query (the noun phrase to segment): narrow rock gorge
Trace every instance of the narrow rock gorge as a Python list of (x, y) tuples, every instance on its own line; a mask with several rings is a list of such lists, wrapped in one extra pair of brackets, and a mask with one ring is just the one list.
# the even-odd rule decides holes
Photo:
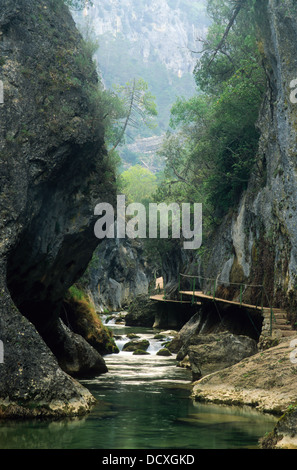
[[(297, 8), (295, 0), (256, 0), (248, 5), (257, 12), (257, 43), (267, 84), (257, 124), (260, 142), (246, 190), (241, 191), (238, 204), (230, 205), (218, 223), (216, 218), (199, 252), (183, 250), (180, 239), (146, 249), (141, 240), (98, 240), (94, 233), (94, 209), (100, 201), (114, 205), (119, 188), (112, 152), (107, 151), (105, 120), (111, 111), (104, 108), (103, 85), (92, 57), (91, 47), (81, 36), (70, 13), (63, 0), (0, 0), (0, 79), (4, 86), (4, 99), (0, 106), (0, 338), (3, 354), (0, 349), (0, 418), (56, 418), (86, 414), (95, 402), (95, 398), (78, 380), (103, 375), (108, 371), (104, 355), (119, 352), (108, 329), (103, 326), (98, 313), (130, 310), (120, 320), (127, 326), (174, 330), (174, 339), (163, 344), (163, 354), (177, 354), (178, 365), (192, 370), (192, 401), (246, 405), (268, 413), (280, 414), (289, 409), (271, 434), (262, 441), (262, 447), (295, 445), (296, 416), (294, 379), (296, 369), (290, 359), (290, 338), (283, 338), (276, 329), (267, 344), (258, 344), (265, 322), (264, 313), (246, 311), (237, 305), (216, 307), (215, 296), (254, 305), (266, 304), (283, 310), (290, 333), (296, 328), (297, 236), (297, 174), (296, 159), (297, 103), (292, 98), (292, 81), (297, 80)], [(118, 16), (115, 2), (94, 5), (100, 33), (122, 34), (127, 27), (130, 39), (138, 49), (140, 36), (131, 33), (146, 21), (151, 26), (140, 31), (146, 40), (138, 52), (145, 61), (157, 54), (161, 63), (181, 78), (189, 72), (187, 64), (183, 64), (183, 54), (166, 41), (156, 54), (156, 35), (167, 32), (170, 38), (181, 28), (181, 12), (178, 1), (140, 2), (136, 10), (125, 11), (132, 2), (125, 0)], [(183, 164), (195, 174), (191, 183), (175, 169), (181, 160), (178, 154), (170, 172), (157, 182), (164, 200), (177, 194), (181, 202), (186, 194), (194, 198), (200, 193), (174, 192), (177, 183), (205, 185), (199, 170), (191, 165), (198, 155), (189, 153)], [(180, 273), (201, 276), (197, 289), (211, 294), (207, 302), (198, 302), (189, 278), (180, 290)], [(161, 274), (164, 282), (164, 289), (158, 299), (149, 298), (150, 291), (155, 288), (155, 278)], [(188, 46), (196, 29), (189, 19), (191, 3), (186, 1), (188, 34), (182, 43)], [(122, 350), (147, 349), (149, 343), (133, 342)], [(183, 288), (186, 301), (182, 304), (178, 295)], [(159, 267), (153, 263), (157, 250)]]
[(91, 262), (83, 277), (82, 281), (86, 290), (89, 294), (99, 312), (110, 311), (118, 311), (126, 309), (136, 296), (149, 293), (150, 286), (152, 287), (154, 282), (153, 269), (148, 260), (141, 240), (119, 239), (105, 239), (98, 247), (95, 251)]

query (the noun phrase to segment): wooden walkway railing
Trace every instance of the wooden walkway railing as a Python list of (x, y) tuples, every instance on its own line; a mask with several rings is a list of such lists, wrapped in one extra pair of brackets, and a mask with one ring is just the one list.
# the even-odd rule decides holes
[[(249, 316), (252, 323), (255, 324), (248, 312), (248, 310), (255, 310), (259, 312), (263, 318), (262, 332), (265, 329), (271, 337), (273, 329), (280, 330), (282, 336), (289, 336), (297, 334), (287, 320), (287, 315), (284, 309), (273, 307), (266, 292), (264, 285), (228, 282), (217, 278), (208, 278), (198, 275), (190, 275), (179, 273), (178, 280), (178, 298), (174, 300), (167, 297), (165, 287), (162, 289), (157, 289), (158, 295), (153, 295), (149, 298), (153, 300), (165, 302), (184, 303), (195, 305), (201, 305), (203, 301), (214, 301), (219, 314), (217, 303), (221, 303), (233, 305), (240, 307), (245, 308)], [(238, 300), (230, 300), (216, 296), (217, 290), (219, 284), (230, 286), (236, 286), (239, 290), (239, 296)], [(244, 293), (247, 288), (259, 289), (259, 294), (255, 296), (256, 304), (248, 304), (243, 301)], [(196, 289), (196, 280), (202, 280), (207, 281), (210, 285), (208, 294)], [(181, 283), (184, 278), (190, 280), (191, 286), (184, 289), (181, 288)], [(264, 307), (264, 300), (266, 304)]]
[[(282, 336), (288, 336), (296, 334), (289, 325), (286, 319), (286, 312), (282, 309), (273, 307), (272, 303), (269, 299), (264, 285), (254, 285), (242, 283), (233, 283), (224, 281), (217, 278), (206, 278), (198, 275), (196, 276), (179, 273), (178, 292), (181, 303), (183, 300), (182, 295), (192, 296), (192, 303), (194, 303), (195, 299), (204, 300), (212, 300), (215, 302), (224, 303), (241, 307), (248, 309), (259, 310), (263, 318), (267, 320), (269, 315), (269, 334), (272, 335), (273, 326), (282, 331)], [(222, 298), (216, 296), (216, 291), (219, 283), (226, 286), (233, 285), (239, 287), (239, 301), (232, 301)], [(244, 291), (247, 287), (259, 289), (259, 296), (256, 296), (257, 304), (248, 304), (243, 302), (243, 297)], [(207, 281), (211, 283), (211, 289), (213, 291), (206, 294), (201, 291), (196, 291), (196, 279)], [(186, 290), (181, 290), (181, 278), (186, 278), (192, 280), (192, 287), (190, 291)], [(264, 301), (266, 298), (267, 305), (264, 307)], [(259, 297), (261, 300), (259, 305), (258, 301)]]
[[(197, 298), (211, 300), (219, 302), (227, 303), (231, 305), (236, 305), (242, 307), (261, 311), (262, 315), (269, 310), (270, 314), (270, 335), (272, 332), (273, 324), (276, 320), (271, 302), (270, 302), (266, 291), (264, 285), (256, 285), (242, 283), (228, 282), (224, 280), (220, 280), (219, 278), (208, 278), (198, 275), (196, 276), (179, 273), (178, 286), (178, 290), (180, 297), (181, 302), (183, 293), (187, 295), (192, 294), (192, 302), (194, 302), (195, 297)], [(216, 291), (219, 283), (230, 286), (231, 285), (239, 287), (239, 301), (229, 300), (217, 297), (216, 296)], [(248, 287), (253, 288), (260, 289), (260, 296), (261, 300), (260, 305), (258, 303), (254, 304), (247, 304), (243, 302), (243, 298), (244, 288)], [(205, 294), (201, 291), (196, 292), (195, 287), (196, 279), (201, 280), (207, 281), (212, 283), (212, 294), (210, 295)], [(181, 291), (181, 278), (186, 278), (192, 280), (192, 287), (191, 291)], [(269, 305), (264, 308), (264, 297)], [(256, 296), (257, 301), (259, 296)]]

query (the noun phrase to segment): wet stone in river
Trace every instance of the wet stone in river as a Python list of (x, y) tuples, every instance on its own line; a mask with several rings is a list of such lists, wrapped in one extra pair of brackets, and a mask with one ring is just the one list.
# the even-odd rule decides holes
[(148, 340), (144, 339), (140, 339), (142, 340), (136, 340), (130, 341), (123, 346), (123, 351), (132, 352), (136, 350), (141, 350), (146, 351), (148, 348), (150, 344)]

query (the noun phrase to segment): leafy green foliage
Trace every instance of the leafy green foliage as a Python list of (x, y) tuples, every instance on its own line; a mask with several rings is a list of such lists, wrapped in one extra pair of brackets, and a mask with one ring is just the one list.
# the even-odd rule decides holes
[(62, 320), (72, 329), (72, 331), (80, 335), (101, 354), (109, 354), (119, 352), (114, 340), (112, 332), (103, 324), (101, 318), (97, 315), (94, 304), (90, 299), (88, 295), (80, 285), (73, 285), (66, 294), (63, 300), (63, 307), (61, 315)]
[(132, 44), (120, 33), (115, 38), (110, 33), (106, 33), (100, 37), (100, 47), (96, 55), (98, 60), (99, 66), (105, 81), (107, 88), (112, 89), (115, 84), (122, 86), (131, 81), (131, 70), (133, 70), (133, 76), (137, 79), (143, 79), (149, 86), (150, 91), (155, 97), (155, 101), (158, 114), (157, 118), (158, 128), (152, 131), (147, 127), (140, 128), (135, 131), (131, 128), (128, 134), (132, 137), (140, 136), (147, 137), (157, 133), (161, 134), (166, 131), (169, 121), (171, 107), (178, 96), (183, 95), (187, 97), (191, 96), (195, 89), (195, 82), (190, 74), (179, 78), (174, 73), (167, 70), (165, 65), (160, 63), (157, 57), (149, 63), (144, 63), (142, 55), (135, 49), (131, 55)]
[(125, 171), (121, 174), (121, 183), (123, 192), (125, 193), (128, 199), (128, 202), (136, 202), (143, 203), (150, 200), (155, 192), (157, 188), (157, 177), (149, 170), (139, 165), (136, 165), (131, 167)]
[(137, 129), (142, 125), (152, 128), (156, 128), (156, 123), (154, 119), (157, 115), (157, 111), (154, 97), (148, 89), (148, 84), (141, 78), (127, 83), (123, 86), (115, 86), (115, 92), (121, 104), (121, 111), (123, 115), (122, 123), (118, 120), (118, 126), (122, 127), (118, 129), (118, 136), (114, 144), (113, 149), (114, 151), (118, 145), (122, 143), (127, 128), (132, 126)]
[(204, 52), (195, 69), (195, 80), (202, 92), (189, 100), (178, 99), (172, 109), (171, 120), (172, 132), (168, 134), (160, 154), (168, 160), (159, 197), (175, 200), (186, 198), (190, 201), (203, 202), (205, 220), (210, 226), (216, 218), (224, 215), (230, 208), (236, 204), (241, 193), (246, 188), (250, 173), (255, 163), (259, 135), (255, 125), (265, 89), (265, 76), (262, 67), (256, 39), (254, 15), (252, 2), (245, 3), (225, 40), (221, 42), (234, 10), (235, 2), (231, 0), (208, 0), (208, 10), (214, 21), (210, 28), (204, 44)]

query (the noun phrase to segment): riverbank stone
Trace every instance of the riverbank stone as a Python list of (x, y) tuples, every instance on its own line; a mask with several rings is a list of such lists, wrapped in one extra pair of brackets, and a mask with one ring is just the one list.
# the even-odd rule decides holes
[(165, 340), (167, 337), (167, 336), (161, 333), (159, 333), (155, 335), (154, 338), (155, 339), (161, 340)]
[(226, 368), (203, 377), (193, 384), (192, 396), (195, 400), (200, 402), (217, 403), (230, 405), (251, 406), (259, 411), (273, 414), (281, 416), (290, 407), (296, 402), (296, 364), (291, 363), (290, 356), (292, 349), (290, 345), (291, 340), (285, 340), (277, 346), (248, 357), (238, 363)]
[(130, 333), (126, 335), (128, 339), (129, 338), (130, 340), (135, 339), (140, 339), (140, 336), (134, 333)]
[(243, 360), (244, 358), (252, 356), (258, 352), (256, 341), (246, 336), (240, 335), (235, 335), (227, 332), (217, 334), (199, 335), (191, 340), (196, 343), (191, 345), (186, 348), (188, 354), (190, 365), (193, 375), (193, 381), (197, 380), (201, 377), (233, 365)]

